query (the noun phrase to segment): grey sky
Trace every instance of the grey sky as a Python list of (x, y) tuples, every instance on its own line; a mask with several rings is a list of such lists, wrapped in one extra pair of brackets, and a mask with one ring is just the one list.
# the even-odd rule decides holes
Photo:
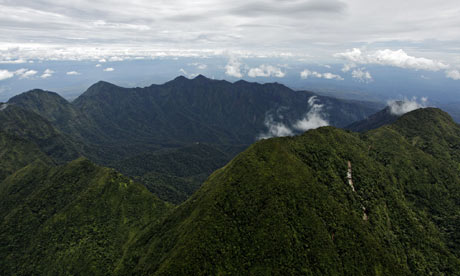
[[(460, 6), (456, 0), (435, 1), (431, 0), (242, 0), (90, 0), (0, 0), (0, 99), (21, 92), (25, 89), (38, 87), (71, 91), (75, 94), (93, 81), (103, 79), (134, 86), (171, 79), (181, 74), (191, 78), (199, 74), (232, 80), (243, 78), (256, 81), (279, 81), (295, 87), (307, 87), (313, 83), (334, 89), (342, 89), (347, 82), (351, 88), (389, 90), (380, 85), (385, 82), (396, 85), (391, 91), (407, 95), (406, 87), (387, 78), (392, 74), (379, 69), (386, 67), (402, 76), (401, 69), (408, 76), (415, 74), (410, 91), (415, 91), (421, 79), (432, 86), (424, 85), (433, 94), (457, 91), (460, 84)], [(147, 67), (140, 70), (139, 64)]]
[[(365, 47), (396, 50), (401, 48), (413, 55), (435, 59), (459, 62), (457, 55), (460, 43), (460, 7), (456, 1), (411, 0), (407, 1), (393, 0), (380, 1), (358, 0), (341, 1), (337, 0), (238, 0), (232, 1), (214, 0), (186, 1), (142, 0), (126, 1), (114, 0), (90, 1), (86, 0), (72, 1), (44, 0), (0, 0), (2, 15), (0, 22), (0, 46), (2, 50), (11, 49), (18, 51), (28, 47), (30, 56), (35, 48), (38, 56), (43, 56), (46, 48), (86, 48), (87, 55), (118, 54), (122, 51), (146, 56), (146, 51), (175, 49), (183, 52), (206, 49), (212, 52), (241, 51), (254, 54), (278, 54), (283, 52), (312, 56), (318, 59), (330, 59), (334, 53), (357, 47)], [(65, 51), (60, 51), (55, 58), (65, 58)]]

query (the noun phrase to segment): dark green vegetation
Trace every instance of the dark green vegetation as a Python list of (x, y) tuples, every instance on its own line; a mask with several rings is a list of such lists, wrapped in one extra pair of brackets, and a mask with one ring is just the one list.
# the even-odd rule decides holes
[[(208, 79), (201, 75), (192, 80), (181, 77), (161, 85), (153, 85), (143, 88), (124, 88), (102, 81), (95, 84), (73, 102), (70, 103), (55, 93), (36, 89), (10, 98), (8, 110), (21, 108), (39, 115), (36, 119), (47, 123), (56, 133), (56, 139), (68, 139), (63, 145), (70, 145), (74, 148), (73, 152), (67, 151), (70, 156), (55, 156), (60, 160), (70, 161), (81, 154), (100, 165), (112, 167), (132, 177), (141, 182), (163, 199), (176, 203), (184, 200), (195, 191), (211, 172), (222, 166), (238, 153), (254, 142), (257, 136), (266, 131), (265, 120), (268, 115), (275, 115), (275, 119), (290, 125), (304, 116), (310, 109), (308, 100), (314, 93), (305, 91), (297, 92), (277, 83), (265, 84), (252, 83), (241, 81), (233, 83)], [(324, 105), (324, 114), (332, 125), (341, 127), (374, 113), (379, 106), (364, 102), (339, 100), (327, 97), (318, 97), (318, 102)], [(195, 143), (208, 144), (206, 160), (201, 160), (200, 154), (195, 154), (189, 150)], [(56, 155), (62, 154), (53, 148), (52, 153)], [(135, 167), (142, 162), (142, 171)], [(179, 153), (179, 159), (174, 158)]]
[[(0, 112), (0, 135), (4, 137), (2, 140), (7, 139), (15, 140), (15, 143), (9, 143), (3, 142), (0, 151), (12, 151), (16, 145), (27, 144), (33, 145), (44, 153), (52, 158), (55, 162), (60, 163), (72, 160), (79, 156), (81, 144), (76, 142), (74, 139), (56, 129), (51, 123), (35, 113), (21, 108), (15, 105), (10, 105)], [(18, 159), (29, 158), (24, 156), (18, 156)]]
[(86, 159), (78, 159), (63, 166), (51, 167), (40, 161), (34, 162), (8, 177), (0, 185), (0, 275), (105, 275), (116, 268), (125, 248), (132, 238), (138, 234), (147, 225), (151, 226), (157, 223), (167, 214), (170, 207), (155, 197), (144, 187), (124, 177), (113, 170), (96, 166)]
[(125, 175), (133, 177), (133, 179), (142, 183), (152, 192), (164, 200), (174, 203), (179, 203), (185, 200), (195, 192), (212, 172), (225, 165), (230, 158), (227, 154), (209, 145), (203, 144), (195, 144), (177, 149), (169, 149), (147, 154), (143, 154), (125, 159), (112, 165)]
[[(431, 108), (417, 110), (402, 116), (389, 125), (387, 121), (380, 127), (363, 133), (357, 133), (330, 127), (309, 131), (299, 136), (264, 140), (255, 143), (224, 166), (226, 162), (244, 147), (244, 122), (218, 140), (188, 141), (176, 133), (167, 139), (161, 131), (149, 141), (151, 116), (144, 122), (131, 113), (136, 112), (121, 94), (110, 99), (112, 88), (97, 100), (92, 98), (91, 103), (100, 102), (100, 106), (83, 112), (76, 103), (61, 102), (56, 94), (37, 91), (23, 94), (11, 100), (10, 105), (0, 111), (0, 275), (458, 275), (460, 271), (460, 127), (442, 110)], [(191, 94), (200, 92), (189, 89), (205, 82), (225, 83), (200, 77), (194, 80), (176, 79)], [(129, 123), (107, 117), (108, 126), (102, 125), (103, 115), (93, 115), (101, 110), (115, 116), (117, 112), (127, 112)], [(270, 91), (279, 84), (259, 85), (239, 82), (234, 85), (265, 87), (262, 94), (278, 93), (280, 102), (284, 93)], [(125, 123), (144, 127), (135, 134), (122, 133)], [(175, 112), (191, 116), (187, 108), (201, 105), (191, 100)], [(114, 170), (96, 165), (81, 155), (103, 164), (109, 164), (131, 178), (126, 177)], [(173, 105), (165, 105), (163, 117), (172, 122)], [(225, 120), (214, 119), (222, 125), (205, 124), (211, 133), (224, 126)], [(353, 188), (347, 179), (348, 162), (352, 164)], [(82, 131), (96, 135), (112, 129), (110, 135), (92, 138)], [(125, 99), (108, 107), (103, 104), (120, 98)], [(135, 98), (151, 92), (139, 88)], [(165, 98), (176, 90), (172, 89), (163, 91)], [(99, 92), (92, 92), (85, 96), (98, 98)], [(106, 111), (118, 105), (123, 107), (112, 112)], [(196, 122), (206, 122), (199, 113)], [(191, 129), (201, 126), (186, 122)], [(147, 105), (164, 103), (156, 99)], [(289, 121), (289, 111), (282, 116)], [(241, 107), (246, 100), (234, 105)]]
[[(11, 98), (8, 102), (35, 112), (54, 124), (61, 131), (76, 137), (83, 137), (86, 142), (129, 147), (136, 150), (140, 144), (158, 148), (173, 147), (196, 142), (219, 144), (248, 145), (253, 143), (258, 134), (266, 130), (264, 123), (267, 113), (282, 113), (284, 122), (291, 124), (302, 117), (310, 108), (307, 101), (315, 93), (304, 91), (296, 92), (278, 83), (262, 84), (240, 81), (233, 83), (209, 79), (203, 76), (199, 76), (191, 80), (181, 77), (161, 85), (153, 85), (143, 88), (124, 88), (102, 81), (95, 84), (74, 101), (70, 103), (55, 93), (38, 90), (33, 90)], [(380, 106), (366, 102), (350, 101), (318, 96), (320, 103), (324, 104), (331, 125), (342, 127), (374, 113)]]
[[(460, 129), (447, 114), (437, 109), (428, 108), (414, 111), (403, 116), (395, 123), (361, 135), (329, 127), (312, 130), (299, 137), (270, 139), (258, 142), (221, 169), (215, 172), (191, 198), (179, 207), (160, 225), (154, 225), (137, 238), (126, 251), (120, 275), (200, 275), (239, 274), (244, 275), (291, 274), (314, 275), (456, 275), (460, 273), (459, 221), (460, 205)], [(347, 182), (347, 161), (352, 164), (355, 193)]]

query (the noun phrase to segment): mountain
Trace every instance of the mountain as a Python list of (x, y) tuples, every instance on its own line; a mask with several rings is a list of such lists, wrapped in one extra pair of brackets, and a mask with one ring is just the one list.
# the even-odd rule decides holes
[(43, 153), (37, 145), (20, 137), (2, 132), (0, 132), (0, 182), (9, 175), (38, 159), (43, 160), (51, 164), (53, 163), (47, 155)]
[(155, 197), (144, 187), (123, 176), (111, 169), (96, 166), (86, 159), (81, 158), (62, 166), (50, 166), (40, 161), (34, 162), (13, 174), (0, 183), (0, 275), (106, 275), (115, 270), (122, 255), (123, 250), (133, 237), (148, 225), (153, 226), (169, 213), (170, 206)]
[(396, 115), (391, 112), (391, 108), (388, 106), (382, 110), (362, 120), (352, 123), (344, 128), (356, 132), (364, 132), (381, 127), (382, 126), (395, 122), (401, 115)]
[(16, 140), (18, 143), (5, 143), (0, 149), (1, 150), (11, 151), (11, 147), (15, 144), (17, 144), (21, 141), (27, 141), (28, 147), (33, 151), (31, 148), (34, 147), (53, 159), (54, 162), (59, 163), (70, 161), (80, 156), (82, 145), (69, 136), (63, 133), (56, 128), (48, 121), (36, 113), (19, 107), (14, 104), (8, 104), (8, 106), (0, 111), (0, 134), (4, 137), (10, 137), (3, 139)]
[[(100, 82), (92, 86), (72, 103), (80, 110), (93, 118), (103, 132), (110, 133), (113, 139), (119, 141), (148, 141), (160, 144), (176, 144), (196, 142), (228, 144), (250, 144), (254, 142), (258, 134), (266, 130), (265, 122), (267, 113), (281, 113), (284, 122), (292, 123), (301, 118), (311, 109), (308, 103), (309, 98), (316, 94), (305, 91), (294, 91), (280, 84), (275, 83), (267, 84), (250, 83), (245, 81), (231, 82), (209, 79), (201, 75), (191, 80), (181, 77), (161, 85), (154, 85), (143, 88), (123, 88), (104, 82)], [(318, 98), (326, 107), (331, 125), (343, 126), (371, 114), (376, 110), (364, 103), (338, 100), (325, 97)]]
[(460, 267), (459, 203), (460, 193), (460, 127), (445, 113), (433, 107), (410, 112), (400, 117), (395, 123), (361, 134), (350, 132), (332, 127), (324, 127), (306, 132), (301, 136), (263, 140), (254, 144), (221, 169), (217, 170), (192, 197), (173, 211), (163, 223), (152, 226), (135, 239), (126, 250), (119, 271), (119, 275), (205, 275), (228, 274), (251, 275), (292, 274), (323, 275), (459, 275)]
[[(231, 83), (211, 80), (201, 76), (192, 80), (179, 78), (163, 85), (129, 89), (102, 82), (96, 84), (73, 103), (63, 102), (57, 94), (36, 90), (18, 96), (0, 105), (0, 275), (272, 275), (460, 275), (460, 128), (447, 113), (435, 108), (418, 109), (392, 119), (387, 108), (357, 125), (362, 132), (358, 133), (329, 126), (311, 130), (296, 136), (260, 140), (242, 151), (249, 141), (264, 130), (268, 116), (289, 127), (311, 111), (338, 125), (366, 113), (357, 102), (346, 102), (318, 96), (310, 92), (296, 92), (279, 84)], [(82, 155), (117, 169), (98, 166)]]
[[(40, 141), (54, 135), (61, 137), (61, 133), (42, 117), (12, 104), (1, 110), (0, 153), (9, 158), (1, 162), (0, 170), (7, 163), (11, 165), (0, 180), (0, 275), (191, 275), (240, 274), (248, 275), (284, 274), (339, 275), (458, 275), (460, 270), (460, 174), (460, 128), (447, 113), (435, 108), (418, 109), (401, 116), (393, 123), (362, 133), (357, 133), (332, 127), (323, 127), (292, 137), (266, 139), (256, 142), (223, 167), (224, 159), (230, 158), (215, 145), (197, 144), (138, 155), (120, 160), (118, 165), (126, 174), (148, 178), (151, 173), (158, 179), (163, 176), (166, 181), (153, 183), (151, 189), (175, 191), (169, 184), (174, 174), (189, 193), (199, 189), (176, 207), (159, 199), (140, 184), (109, 168), (100, 167), (83, 157), (57, 166), (54, 151), (46, 152)], [(219, 167), (200, 188), (191, 180)], [(176, 202), (182, 202), (181, 193), (172, 193)]]
[[(177, 203), (186, 199), (212, 171), (222, 166), (238, 153), (254, 142), (271, 127), (283, 124), (290, 128), (298, 122), (306, 118), (310, 111), (335, 126), (342, 127), (373, 114), (380, 107), (373, 103), (343, 100), (320, 96), (308, 91), (294, 91), (283, 85), (276, 83), (261, 84), (242, 81), (232, 83), (221, 80), (212, 80), (200, 75), (193, 79), (180, 77), (161, 85), (153, 85), (143, 88), (123, 88), (110, 83), (101, 81), (93, 85), (73, 102), (69, 102), (55, 93), (37, 89), (17, 95), (8, 101), (8, 105), (37, 114), (62, 134), (73, 140), (72, 144), (77, 144), (77, 152), (100, 165), (112, 167), (127, 174), (143, 184), (162, 198)], [(215, 160), (208, 160), (205, 165), (197, 154), (190, 154), (184, 158), (186, 164), (204, 164), (191, 168), (189, 172), (169, 170), (160, 172), (157, 168), (179, 168), (177, 161), (163, 155), (159, 159), (157, 153), (167, 149), (184, 153), (196, 143), (210, 145), (222, 153), (212, 155)], [(129, 170), (133, 163), (142, 163), (144, 169), (136, 174)], [(77, 158), (73, 155), (65, 161)], [(292, 133), (302, 133), (293, 129)], [(151, 160), (145, 163), (140, 160)]]
[(22, 108), (29, 111), (35, 112), (48, 121), (55, 127), (61, 131), (73, 137), (86, 142), (107, 142), (108, 138), (107, 135), (99, 130), (92, 121), (85, 113), (81, 112), (72, 104), (55, 92), (46, 91), (39, 89), (35, 89), (15, 96), (8, 100), (8, 104), (21, 107)]
[(124, 88), (102, 81), (93, 85), (71, 104), (55, 93), (39, 90), (33, 90), (11, 98), (8, 103), (17, 105), (37, 113), (51, 122), (60, 130), (70, 135), (83, 137), (86, 142), (108, 145), (132, 145), (135, 149), (137, 144), (156, 145), (162, 148), (182, 146), (189, 143), (202, 142), (217, 144), (251, 144), (261, 132), (266, 131), (265, 121), (268, 114), (281, 115), (279, 119), (286, 123), (293, 123), (303, 117), (311, 108), (308, 101), (312, 96), (317, 96), (319, 102), (324, 105), (324, 115), (332, 125), (342, 127), (357, 120), (362, 119), (376, 111), (378, 107), (375, 103), (342, 100), (319, 96), (307, 91), (294, 91), (278, 83), (262, 84), (239, 81), (234, 83), (209, 79), (201, 75), (193, 79), (179, 77), (162, 85), (153, 85), (143, 88)]

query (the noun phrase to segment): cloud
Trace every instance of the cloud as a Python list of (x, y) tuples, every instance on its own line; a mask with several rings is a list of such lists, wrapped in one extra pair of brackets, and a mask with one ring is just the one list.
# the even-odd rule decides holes
[[(323, 113), (323, 109), (324, 105), (318, 103), (319, 99), (315, 96), (313, 96), (308, 99), (309, 111), (302, 118), (298, 120), (290, 127), (285, 124), (281, 122), (276, 122), (272, 114), (267, 114), (264, 121), (264, 125), (267, 127), (268, 131), (257, 136), (257, 140), (270, 138), (274, 137), (278, 137), (291, 136), (295, 134), (295, 130), (302, 132), (324, 126), (328, 126), (329, 122), (324, 117)], [(278, 119), (283, 119), (283, 116), (277, 112)]]
[(25, 68), (21, 68), (21, 69), (15, 71), (14, 74), (18, 76), (19, 76), (20, 79), (26, 79), (31, 77), (37, 74), (38, 72), (35, 70), (30, 70)]
[(268, 129), (267, 133), (261, 134), (257, 137), (258, 140), (262, 139), (266, 139), (276, 137), (292, 136), (294, 134), (292, 130), (284, 124), (279, 122), (275, 122), (272, 115), (267, 115), (264, 121), (264, 124)]
[(65, 74), (67, 75), (80, 75), (82, 74), (76, 71), (70, 71)]
[(283, 78), (286, 74), (282, 72), (280, 68), (272, 66), (273, 65), (267, 65), (263, 64), (258, 67), (254, 68), (251, 68), (248, 72), (248, 76), (253, 78), (258, 77), (269, 77), (273, 76), (279, 78)]
[(454, 80), (460, 80), (460, 71), (458, 70), (449, 70), (451, 71), (446, 71), (446, 77), (449, 78), (453, 79)]
[(14, 73), (7, 70), (0, 70), (0, 81), (11, 78), (14, 76)]
[(191, 63), (187, 64), (190, 66), (194, 66), (201, 70), (203, 70), (207, 68), (207, 65), (202, 63), (194, 62), (196, 63)]
[(311, 71), (307, 69), (304, 70), (300, 72), (300, 76), (302, 79), (306, 79), (310, 77), (321, 78), (327, 79), (344, 80), (340, 75), (337, 75), (329, 72), (325, 73), (320, 73), (315, 71)]
[(231, 12), (236, 15), (251, 17), (266, 15), (291, 17), (294, 15), (300, 15), (307, 16), (305, 15), (324, 14), (328, 13), (335, 14), (339, 14), (343, 13), (347, 6), (344, 2), (335, 0), (329, 0), (325, 1), (317, 0), (311, 0), (309, 1), (266, 1), (262, 2), (258, 1), (249, 1), (242, 5), (234, 8)]
[(367, 83), (372, 81), (373, 79), (369, 71), (365, 71), (365, 68), (357, 68), (359, 69), (354, 69), (352, 72), (352, 77), (358, 80), (358, 81)]
[(439, 61), (437, 61), (422, 57), (417, 57), (411, 56), (401, 49), (395, 51), (388, 49), (371, 52), (364, 52), (360, 49), (354, 47), (352, 50), (341, 53), (334, 54), (334, 57), (343, 59), (350, 63), (343, 68), (342, 71), (349, 71), (351, 68), (356, 67), (356, 64), (374, 64), (409, 69), (435, 71), (446, 69), (450, 66)]
[(323, 105), (321, 104), (317, 104), (318, 100), (316, 96), (313, 96), (309, 98), (308, 103), (310, 107), (310, 109), (304, 117), (296, 122), (293, 126), (296, 129), (302, 131), (306, 131), (312, 129), (316, 129), (316, 128), (329, 125), (329, 122), (324, 118), (323, 117), (322, 113)]
[(356, 67), (357, 67), (356, 64), (352, 63), (350, 65), (350, 63), (348, 64), (344, 64), (342, 69), (340, 70), (343, 72), (347, 72)]
[(115, 70), (114, 68), (110, 67), (106, 68), (102, 71), (108, 72), (111, 72)]
[[(18, 76), (21, 79), (26, 79), (31, 77), (37, 74), (38, 72), (35, 70), (31, 70), (24, 68), (22, 68), (15, 71), (1, 70), (0, 71), (0, 80), (3, 80), (11, 78), (14, 76)], [(46, 70), (45, 70), (44, 74), (49, 73), (48, 69)]]
[(87, 0), (71, 1), (42, 0), (38, 1), (12, 0), (0, 2), (2, 13), (0, 39), (3, 48), (21, 47), (10, 56), (0, 55), (0, 59), (16, 60), (16, 58), (30, 59), (76, 60), (87, 59), (96, 60), (117, 57), (123, 59), (141, 56), (148, 58), (164, 53), (174, 55), (173, 48), (181, 55), (205, 54), (206, 49), (217, 52), (222, 49), (237, 50), (249, 50), (267, 55), (272, 52), (297, 52), (327, 59), (339, 49), (337, 45), (349, 45), (356, 48), (365, 45), (387, 48), (397, 45), (398, 49), (407, 46), (418, 51), (429, 50), (435, 55), (454, 56), (459, 52), (446, 44), (458, 45), (458, 2), (454, 0), (436, 1), (422, 1), (410, 0), (404, 1), (388, 0), (384, 6), (375, 1), (357, 0), (353, 1), (337, 0), (236, 0), (231, 2), (221, 0), (183, 1), (155, 1), (155, 5), (146, 0), (137, 0), (130, 3), (106, 0), (94, 1)]
[(50, 77), (56, 72), (50, 69), (46, 69), (40, 77), (43, 79), (45, 79)]
[(113, 56), (109, 58), (109, 61), (114, 62), (123, 61), (124, 59), (124, 58), (117, 56)]
[(189, 73), (185, 70), (182, 68), (178, 71), (188, 78), (195, 78), (195, 77), (199, 75), (195, 73)]
[(241, 72), (241, 68), (242, 64), (241, 63), (237, 58), (233, 57), (232, 56), (225, 67), (226, 71), (225, 74), (229, 76), (238, 78), (242, 78), (243, 76)]
[(426, 97), (422, 97), (419, 102), (416, 97), (411, 98), (413, 99), (408, 99), (406, 98), (401, 101), (402, 100), (396, 101), (398, 100), (389, 100), (387, 103), (390, 108), (390, 111), (392, 114), (400, 116), (406, 113), (417, 109), (426, 107), (427, 102), (427, 98)]
[(18, 64), (27, 63), (27, 60), (19, 59), (12, 60), (8, 59), (6, 60), (0, 60), (0, 64)]
[(95, 67), (101, 67), (103, 65), (99, 64), (96, 64)]

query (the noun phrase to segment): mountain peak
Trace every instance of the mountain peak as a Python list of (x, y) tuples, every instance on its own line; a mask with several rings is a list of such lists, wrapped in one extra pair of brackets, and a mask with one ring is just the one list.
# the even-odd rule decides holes
[(40, 89), (33, 89), (15, 96), (9, 99), (8, 103), (13, 103), (17, 105), (25, 107), (29, 107), (39, 105), (55, 104), (56, 103), (62, 104), (69, 103), (64, 98), (55, 92), (47, 91)]
[(109, 90), (112, 89), (120, 88), (120, 87), (114, 84), (104, 81), (101, 80), (94, 84), (89, 87), (79, 98), (82, 96), (89, 96), (96, 95)]
[(422, 108), (414, 110), (403, 115), (396, 121), (395, 125), (406, 125), (411, 128), (418, 126), (426, 126), (430, 125), (438, 127), (449, 125), (456, 125), (456, 124), (450, 115), (444, 111), (438, 108), (430, 107)]
[(208, 78), (201, 74), (197, 75), (194, 79), (195, 80), (212, 80)]
[(91, 86), (90, 87), (90, 88), (95, 87), (119, 87), (117, 86), (116, 85), (106, 81), (101, 80), (97, 82)]
[(182, 75), (178, 76), (177, 77), (172, 80), (174, 81), (184, 81), (189, 80), (189, 79)]

